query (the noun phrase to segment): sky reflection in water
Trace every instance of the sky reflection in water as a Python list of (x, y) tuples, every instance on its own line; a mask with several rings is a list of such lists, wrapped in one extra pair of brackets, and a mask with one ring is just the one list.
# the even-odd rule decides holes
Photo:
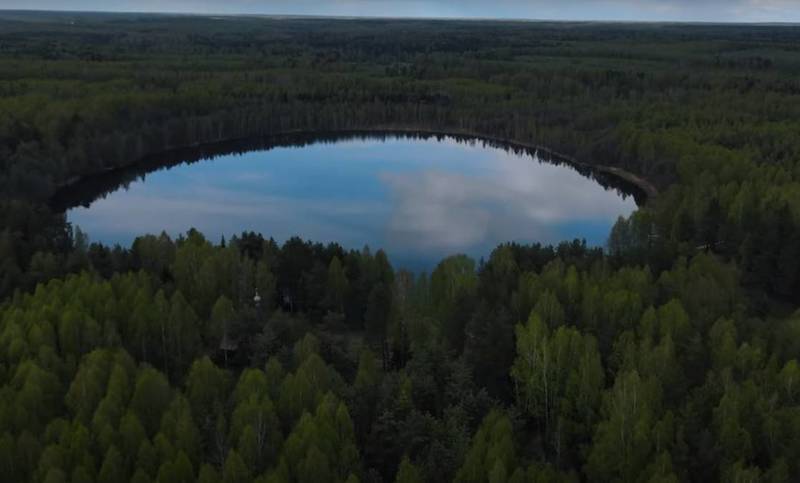
[(347, 248), (373, 247), (386, 249), (395, 265), (415, 269), (429, 269), (444, 256), (464, 252), (476, 258), (487, 256), (496, 244), (507, 241), (554, 243), (584, 237), (589, 244), (602, 245), (618, 215), (627, 215), (636, 208), (632, 197), (623, 198), (567, 167), (541, 163), (531, 158), (476, 144), (458, 143), (454, 140), (396, 138), (385, 140), (351, 140), (300, 147), (285, 147), (227, 156), (151, 173), (147, 177), (92, 203), (89, 208), (78, 207), (68, 211), (68, 219), (87, 232), (92, 240), (127, 245), (139, 234), (165, 231), (174, 236), (194, 226), (213, 241), (250, 229), (281, 242), (294, 235), (320, 242), (337, 241)]

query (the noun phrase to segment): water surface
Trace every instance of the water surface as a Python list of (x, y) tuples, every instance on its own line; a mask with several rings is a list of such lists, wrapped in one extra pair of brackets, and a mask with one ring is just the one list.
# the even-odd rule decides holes
[(384, 247), (395, 265), (412, 269), (430, 269), (441, 257), (462, 252), (477, 258), (488, 255), (494, 246), (505, 241), (554, 243), (581, 237), (591, 245), (602, 245), (618, 215), (626, 216), (637, 207), (632, 196), (625, 197), (617, 189), (607, 189), (568, 166), (542, 162), (535, 154), (511, 152), (477, 142), (462, 142), (452, 138), (425, 138), (403, 136), (383, 138), (352, 138), (224, 155), (149, 173), (93, 202), (67, 210), (67, 219), (87, 232), (92, 240), (127, 245), (139, 234), (166, 232), (174, 236), (194, 227), (214, 241), (251, 229), (281, 242), (294, 235), (320, 242), (338, 242), (346, 248)]

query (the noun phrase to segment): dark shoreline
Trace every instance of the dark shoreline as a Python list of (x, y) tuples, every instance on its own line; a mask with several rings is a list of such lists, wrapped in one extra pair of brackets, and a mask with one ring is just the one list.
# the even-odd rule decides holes
[(108, 169), (91, 175), (75, 178), (60, 186), (47, 202), (50, 208), (60, 213), (77, 206), (87, 206), (92, 202), (147, 175), (151, 172), (225, 155), (240, 154), (255, 150), (269, 150), (277, 147), (298, 146), (357, 138), (372, 138), (377, 139), (401, 136), (426, 139), (433, 138), (441, 139), (449, 138), (468, 143), (480, 142), (491, 147), (531, 155), (537, 155), (546, 162), (558, 165), (568, 165), (583, 175), (592, 178), (605, 187), (616, 189), (625, 195), (633, 195), (639, 207), (658, 195), (658, 189), (647, 180), (620, 168), (589, 164), (540, 145), (498, 138), (467, 131), (400, 127), (394, 126), (374, 126), (367, 128), (318, 131), (290, 130), (266, 136), (250, 137), (185, 146), (150, 155), (124, 166)]

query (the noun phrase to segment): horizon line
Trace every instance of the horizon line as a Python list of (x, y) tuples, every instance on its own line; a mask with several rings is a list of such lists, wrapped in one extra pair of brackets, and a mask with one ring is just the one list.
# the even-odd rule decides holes
[(778, 21), (682, 20), (622, 19), (582, 19), (526, 18), (487, 17), (467, 16), (463, 17), (451, 16), (428, 16), (406, 15), (391, 16), (379, 15), (343, 15), (321, 14), (259, 13), (227, 13), (168, 11), (106, 10), (56, 9), (42, 9), (32, 8), (28, 9), (8, 8), (0, 7), (0, 14), (7, 12), (27, 13), (84, 14), (137, 15), (168, 16), (215, 17), (245, 18), (249, 17), (274, 18), (295, 18), (345, 20), (414, 20), (437, 21), (509, 22), (524, 23), (577, 23), (622, 24), (657, 24), (688, 25), (757, 26), (800, 26), (800, 21)]

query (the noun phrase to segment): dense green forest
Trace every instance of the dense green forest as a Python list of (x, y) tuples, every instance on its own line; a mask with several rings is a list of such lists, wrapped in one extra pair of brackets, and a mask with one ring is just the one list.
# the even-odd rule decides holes
[[(0, 481), (92, 482), (148, 481), (309, 482), (797, 481), (800, 460), (800, 30), (790, 26), (751, 26), (433, 21), (0, 12)], [(625, 169), (658, 185), (659, 194), (613, 228), (603, 249), (577, 241), (552, 246), (503, 244), (480, 263), (455, 253), (426, 275), (393, 269), (385, 252), (247, 233), (215, 243), (193, 230), (179, 237), (144, 233), (128, 248), (94, 243), (53, 206), (60, 188), (185, 148), (299, 131), (349, 131), (366, 129), (428, 130), (541, 145), (585, 163)]]

